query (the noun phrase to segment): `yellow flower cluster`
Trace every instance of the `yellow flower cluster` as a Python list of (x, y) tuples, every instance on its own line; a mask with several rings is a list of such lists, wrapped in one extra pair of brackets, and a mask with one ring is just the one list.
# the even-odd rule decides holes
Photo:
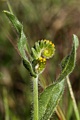
[(37, 59), (36, 62), (35, 67), (35, 71), (36, 73), (40, 73), (44, 70), (46, 62), (46, 59), (42, 57), (41, 57)]
[(46, 59), (42, 57), (41, 57), (37, 59), (41, 62), (46, 62)]
[(44, 42), (49, 43), (51, 45), (53, 46), (51, 47), (55, 47), (55, 45), (49, 40), (44, 39)]

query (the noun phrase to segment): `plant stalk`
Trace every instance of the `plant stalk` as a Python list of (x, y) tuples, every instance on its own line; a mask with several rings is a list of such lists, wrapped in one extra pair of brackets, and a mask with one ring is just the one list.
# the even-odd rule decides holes
[(60, 120), (66, 120), (66, 119), (59, 105), (58, 105), (56, 109), (56, 113), (59, 119)]
[(33, 107), (34, 109), (33, 114), (34, 112), (33, 116), (33, 120), (38, 120), (38, 76), (35, 78), (33, 78)]
[(76, 116), (76, 120), (80, 120), (79, 115), (79, 113), (76, 102), (72, 88), (68, 75), (67, 77), (67, 82), (69, 90), (73, 104), (74, 111)]
[(5, 115), (5, 120), (9, 120), (9, 112), (8, 99), (7, 90), (4, 86), (3, 88), (3, 99), (4, 103)]
[(7, 4), (9, 9), (12, 14), (13, 14), (13, 13), (9, 0), (7, 0)]

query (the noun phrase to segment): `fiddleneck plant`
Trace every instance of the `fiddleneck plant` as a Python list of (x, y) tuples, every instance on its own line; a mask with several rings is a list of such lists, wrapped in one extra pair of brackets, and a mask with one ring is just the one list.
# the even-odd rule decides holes
[(45, 40), (40, 40), (37, 42), (35, 42), (35, 44), (31, 49), (30, 59), (31, 57), (30, 61), (31, 65), (31, 69), (30, 66), (27, 65), (26, 60), (23, 59), (23, 63), (26, 68), (27, 68), (31, 75), (31, 76), (36, 77), (36, 76), (41, 74), (45, 68), (46, 64), (46, 60), (50, 58), (54, 55), (55, 51), (55, 46), (51, 41), (44, 39)]
[[(33, 120), (48, 120), (52, 117), (51, 116), (57, 107), (58, 104), (63, 94), (65, 85), (66, 78), (73, 70), (75, 66), (76, 58), (76, 51), (79, 44), (79, 43), (78, 39), (76, 35), (73, 35), (73, 44), (72, 49), (69, 55), (64, 58), (61, 63), (62, 72), (61, 73), (57, 79), (55, 83), (53, 83), (46, 88), (44, 90), (40, 95), (39, 97), (38, 92), (38, 82), (39, 76), (43, 71), (45, 68), (47, 59), (51, 58), (55, 53), (55, 45), (49, 40), (43, 39), (45, 40), (39, 40), (37, 43), (36, 41), (34, 45), (31, 49), (28, 44), (27, 39), (23, 31), (23, 26), (18, 20), (15, 15), (10, 12), (6, 11), (3, 12), (7, 15), (7, 16), (18, 33), (19, 35), (19, 40), (17, 45), (18, 47), (19, 53), (20, 51), (21, 58), (25, 67), (29, 72), (32, 77), (33, 85), (33, 105), (34, 109), (33, 114)], [(77, 120), (79, 120), (78, 118)]]

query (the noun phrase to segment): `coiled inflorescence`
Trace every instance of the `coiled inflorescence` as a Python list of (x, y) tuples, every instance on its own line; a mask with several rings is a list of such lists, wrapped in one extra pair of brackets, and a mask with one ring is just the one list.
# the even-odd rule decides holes
[(32, 57), (33, 61), (32, 61), (34, 72), (35, 70), (35, 73), (39, 74), (40, 73), (44, 70), (46, 63), (46, 59), (48, 59), (52, 57), (54, 55), (55, 51), (55, 46), (51, 41), (44, 39), (46, 40), (43, 40), (36, 42), (34, 46), (31, 50)]

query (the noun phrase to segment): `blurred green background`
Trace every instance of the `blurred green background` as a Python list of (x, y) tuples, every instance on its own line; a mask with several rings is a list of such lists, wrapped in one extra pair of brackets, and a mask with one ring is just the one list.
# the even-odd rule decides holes
[[(55, 81), (60, 72), (60, 63), (63, 58), (63, 57), (67, 55), (71, 49), (72, 43), (72, 34), (76, 34), (80, 40), (80, 0), (9, 0), (11, 6), (14, 13), (17, 17), (24, 27), (24, 31), (27, 37), (30, 46), (32, 47), (37, 40), (46, 39), (52, 40), (56, 47), (56, 51), (55, 56), (48, 61), (44, 72), (40, 79), (44, 81), (45, 86), (47, 86), (53, 81)], [(10, 120), (31, 120), (32, 108), (32, 83), (31, 78), (27, 70), (23, 67), (20, 56), (19, 55), (17, 49), (17, 44), (18, 37), (17, 33), (10, 23), (9, 21), (3, 12), (3, 10), (9, 10), (7, 2), (7, 0), (0, 0), (0, 73), (0, 120), (4, 120), (5, 118), (5, 99), (7, 98), (8, 101), (7, 108), (9, 107), (9, 110)], [(80, 46), (77, 51), (77, 59), (76, 66), (73, 72), (70, 76), (70, 78), (73, 90), (78, 107), (78, 108), (80, 112)], [(66, 83), (66, 86), (63, 97), (60, 103), (61, 108), (63, 111), (65, 115), (67, 120), (76, 120), (73, 108), (71, 99), (68, 88)], [(52, 120), (57, 120), (56, 116), (54, 113), (51, 119)], [(39, 84), (39, 92), (40, 92), (44, 89), (42, 89)]]

